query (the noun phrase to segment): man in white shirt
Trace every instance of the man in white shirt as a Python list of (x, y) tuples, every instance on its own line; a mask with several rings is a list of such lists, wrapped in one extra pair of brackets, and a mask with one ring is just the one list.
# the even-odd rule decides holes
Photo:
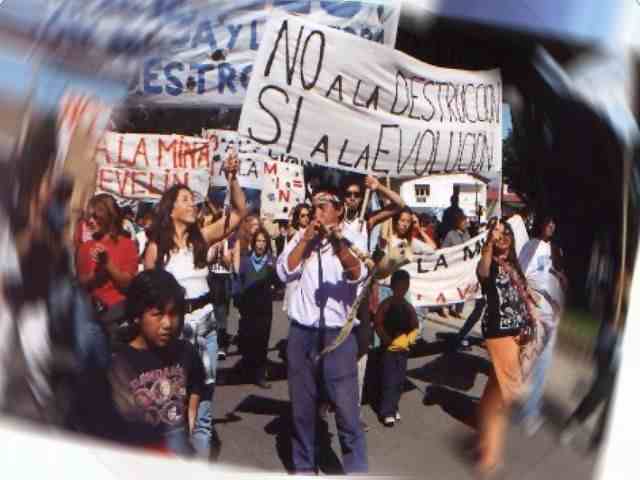
[(320, 358), (319, 353), (334, 342), (347, 321), (350, 309), (356, 298), (359, 284), (367, 277), (367, 267), (347, 246), (352, 243), (362, 250), (366, 249), (362, 237), (347, 230), (343, 233), (346, 240), (341, 239), (338, 228), (345, 209), (336, 194), (324, 188), (313, 196), (314, 219), (307, 228), (298, 232), (288, 244), (278, 260), (277, 270), (282, 282), (298, 281), (298, 287), (289, 300), (288, 311), (291, 322), (287, 349), (289, 393), (292, 406), (293, 424), (292, 457), (295, 473), (313, 473), (317, 471), (316, 445), (316, 421), (320, 399), (323, 393), (335, 408), (337, 426), (343, 453), (344, 473), (366, 473), (368, 469), (366, 440), (359, 419), (359, 401), (357, 377), (357, 343), (353, 332), (335, 349)]

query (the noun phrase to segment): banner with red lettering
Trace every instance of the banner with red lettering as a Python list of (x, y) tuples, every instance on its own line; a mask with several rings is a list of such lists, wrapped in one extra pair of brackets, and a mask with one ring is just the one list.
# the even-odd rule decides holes
[(304, 170), (304, 166), (265, 159), (263, 162), (265, 175), (263, 181), (261, 200), (261, 212), (264, 217), (273, 220), (288, 220), (290, 213), (296, 205), (303, 202), (305, 198), (305, 193)]
[(204, 198), (209, 188), (212, 164), (211, 160), (210, 143), (207, 139), (175, 135), (141, 134), (127, 134), (107, 132), (96, 145), (94, 159), (98, 167), (96, 182), (96, 191), (108, 193), (122, 200), (140, 200), (151, 201), (158, 200), (163, 192), (175, 184), (183, 184), (189, 187), (199, 199)]
[(414, 256), (412, 263), (403, 268), (411, 275), (410, 292), (413, 306), (434, 306), (452, 304), (474, 299), (481, 297), (481, 291), (476, 272), (477, 265), (480, 259), (482, 247), (486, 238), (486, 231), (461, 245), (437, 250), (433, 252)]

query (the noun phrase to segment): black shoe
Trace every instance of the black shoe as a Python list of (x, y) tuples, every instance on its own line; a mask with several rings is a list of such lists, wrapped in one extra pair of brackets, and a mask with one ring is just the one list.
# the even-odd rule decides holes
[(225, 360), (227, 356), (227, 354), (225, 350), (218, 350), (218, 360)]

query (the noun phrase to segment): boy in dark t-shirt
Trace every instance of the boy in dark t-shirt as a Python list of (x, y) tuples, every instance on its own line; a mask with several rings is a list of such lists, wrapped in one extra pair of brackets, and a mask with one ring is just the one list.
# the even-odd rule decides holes
[(379, 412), (383, 424), (388, 427), (393, 427), (400, 418), (398, 406), (406, 376), (407, 363), (410, 346), (416, 342), (418, 333), (418, 323), (415, 308), (404, 299), (410, 284), (410, 277), (407, 271), (399, 270), (392, 275), (391, 284), (393, 295), (381, 303), (376, 313), (375, 324), (376, 331), (384, 345), (382, 377), (382, 397)]
[(116, 414), (114, 438), (118, 441), (128, 444), (188, 456), (194, 454), (189, 439), (203, 386), (205, 374), (203, 365), (193, 346), (188, 342), (177, 339), (182, 328), (185, 304), (184, 291), (171, 274), (163, 270), (153, 270), (140, 273), (132, 282), (127, 293), (127, 314), (133, 325), (133, 339), (127, 344), (121, 346), (113, 356), (110, 372), (110, 378)]

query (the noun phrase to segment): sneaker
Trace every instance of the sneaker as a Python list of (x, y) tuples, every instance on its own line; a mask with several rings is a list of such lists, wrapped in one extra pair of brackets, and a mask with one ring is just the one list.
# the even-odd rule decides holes
[(401, 422), (401, 416), (399, 411), (397, 412), (396, 412), (395, 416), (395, 420), (399, 422), (400, 420)]
[(385, 427), (393, 427), (395, 424), (395, 417), (388, 416), (390, 417), (386, 417), (383, 419), (383, 423)]
[(218, 350), (218, 360), (225, 360), (227, 356), (227, 354), (225, 350)]

